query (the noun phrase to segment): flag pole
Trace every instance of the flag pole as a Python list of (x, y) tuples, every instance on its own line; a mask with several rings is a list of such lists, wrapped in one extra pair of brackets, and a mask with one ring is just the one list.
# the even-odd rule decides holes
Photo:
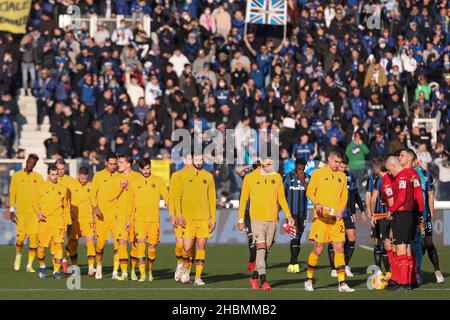
[(285, 0), (285, 9), (284, 13), (285, 17), (284, 22), (284, 27), (283, 40), (286, 39), (287, 31), (287, 7), (288, 5), (287, 0)]

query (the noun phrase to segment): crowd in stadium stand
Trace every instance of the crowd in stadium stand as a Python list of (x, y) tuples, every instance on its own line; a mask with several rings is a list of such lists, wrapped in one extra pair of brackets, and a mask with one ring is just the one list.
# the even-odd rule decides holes
[[(17, 138), (22, 118), (16, 101), (19, 94), (32, 95), (37, 99), (39, 125), (48, 114), (52, 137), (45, 142), (47, 157), (84, 158), (89, 165), (101, 168), (104, 156), (111, 150), (117, 153), (131, 152), (136, 159), (143, 157), (169, 159), (172, 146), (171, 133), (178, 128), (192, 129), (198, 122), (206, 129), (280, 129), (281, 171), (291, 159), (324, 160), (324, 152), (329, 145), (340, 145), (350, 159), (350, 166), (359, 181), (363, 180), (374, 156), (393, 154), (403, 148), (412, 147), (440, 184), (438, 198), (449, 199), (450, 171), (448, 157), (450, 147), (448, 103), (450, 99), (450, 5), (447, 1), (433, 0), (410, 1), (384, 0), (367, 1), (351, 0), (326, 1), (288, 0), (288, 22), (286, 36), (283, 40), (283, 27), (250, 24), (245, 28), (245, 1), (203, 0), (97, 1), (33, 0), (26, 36), (18, 37), (2, 32), (0, 40), (0, 124), (2, 157), (20, 157)], [(83, 22), (79, 31), (58, 28), (58, 16), (66, 13), (69, 4), (79, 5), (83, 17), (95, 16), (113, 18), (118, 14), (127, 17), (118, 27), (110, 28), (100, 22), (93, 38), (89, 36), (89, 23)], [(212, 165), (222, 191), (233, 192), (233, 165)], [(437, 118), (436, 142), (425, 125), (416, 125), (415, 118)], [(373, 6), (381, 8), (381, 22), (372, 26)], [(151, 33), (147, 34), (141, 19), (145, 15), (151, 16)]]

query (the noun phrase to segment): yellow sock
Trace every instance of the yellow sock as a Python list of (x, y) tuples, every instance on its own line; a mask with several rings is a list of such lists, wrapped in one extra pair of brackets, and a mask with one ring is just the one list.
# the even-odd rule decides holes
[(344, 253), (335, 253), (334, 262), (334, 263), (336, 267), (338, 278), (338, 282), (342, 282), (345, 281), (345, 258)]
[(307, 275), (307, 279), (313, 279), (315, 269), (318, 264), (319, 258), (314, 252), (311, 252), (308, 259)]
[(102, 267), (103, 252), (104, 250), (105, 241), (101, 240), (97, 240), (96, 249), (95, 247), (96, 257), (96, 261), (97, 267)]
[(96, 256), (94, 241), (87, 241), (86, 245), (87, 249), (87, 254), (88, 266), (89, 268), (93, 268), (94, 267), (94, 263)]
[(32, 265), (36, 255), (37, 247), (37, 235), (35, 234), (33, 234), (29, 236), (29, 244), (28, 261), (28, 265)]
[(183, 261), (182, 250), (183, 252), (183, 244), (180, 242), (176, 242), (175, 247), (175, 255), (177, 260), (177, 264), (181, 264)]
[(148, 262), (149, 272), (152, 272), (152, 267), (155, 261), (156, 257), (156, 248), (148, 248), (147, 259), (148, 257)]
[(195, 254), (193, 250), (190, 252), (189, 263), (189, 267), (188, 272), (190, 275), (191, 271), (193, 265), (194, 257)]
[(145, 277), (146, 273), (145, 254), (146, 244), (146, 243), (144, 242), (142, 243), (138, 243), (137, 254), (137, 261), (139, 269), (140, 275)]
[(191, 257), (191, 252), (187, 252), (183, 249), (182, 251), (183, 265), (185, 268), (189, 268), (190, 262), (189, 264), (190, 255)]
[(55, 249), (54, 268), (54, 272), (59, 272), (61, 267), (61, 264), (63, 256), (63, 252), (62, 243), (56, 243), (55, 245), (54, 243)]
[[(23, 246), (24, 240), (25, 242), (26, 235), (24, 234), (19, 234), (21, 235), (17, 235), (16, 244), (16, 254), (21, 254), (22, 252)], [(30, 242), (31, 244), (31, 240), (30, 238)]]
[(40, 268), (45, 268), (45, 259), (46, 251), (44, 247), (39, 247), (37, 252), (39, 264)]
[(205, 250), (198, 250), (196, 251), (195, 260), (196, 267), (195, 278), (197, 279), (201, 278), (202, 273), (204, 268), (205, 258)]
[(127, 245), (125, 244), (119, 244), (118, 252), (118, 256), (122, 273), (128, 273), (128, 258)]
[[(134, 271), (137, 262), (138, 250), (137, 246), (136, 246), (132, 244), (132, 246), (130, 254), (131, 266), (131, 270)], [(145, 253), (144, 256), (145, 258)]]
[(52, 238), (50, 245), (50, 251), (52, 259), (52, 263), (54, 264), (55, 252), (55, 244)]

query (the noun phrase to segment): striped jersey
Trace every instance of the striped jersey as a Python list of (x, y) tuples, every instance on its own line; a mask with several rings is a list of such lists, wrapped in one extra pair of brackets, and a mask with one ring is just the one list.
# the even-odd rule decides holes
[[(306, 191), (307, 187), (292, 171), (284, 176), (283, 182), (288, 204), (292, 214), (293, 215), (298, 217), (307, 218), (307, 200)], [(307, 184), (311, 180), (309, 175), (305, 173), (305, 178)]]
[(356, 193), (358, 193), (357, 184), (353, 174), (349, 171), (344, 171), (345, 174), (347, 178), (347, 183), (348, 197), (346, 209), (344, 211), (343, 215), (344, 217), (353, 215), (356, 211), (355, 200)]
[(422, 190), (423, 191), (424, 205), (423, 217), (428, 220), (431, 218), (430, 208), (429, 201), (429, 196), (428, 192), (433, 191), (434, 191), (434, 179), (431, 173), (428, 171), (424, 169), (418, 167), (414, 167), (415, 170), (419, 176)]
[(382, 177), (377, 176), (375, 179), (374, 185), (375, 187), (374, 189), (378, 190), (378, 194), (376, 202), (374, 214), (382, 213), (386, 213), (387, 212), (387, 208), (382, 196)]

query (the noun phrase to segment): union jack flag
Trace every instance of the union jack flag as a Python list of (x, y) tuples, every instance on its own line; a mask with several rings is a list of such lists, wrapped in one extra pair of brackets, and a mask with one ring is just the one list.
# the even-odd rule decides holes
[(246, 21), (248, 23), (262, 24), (275, 25), (286, 25), (287, 19), (287, 0), (247, 0)]

